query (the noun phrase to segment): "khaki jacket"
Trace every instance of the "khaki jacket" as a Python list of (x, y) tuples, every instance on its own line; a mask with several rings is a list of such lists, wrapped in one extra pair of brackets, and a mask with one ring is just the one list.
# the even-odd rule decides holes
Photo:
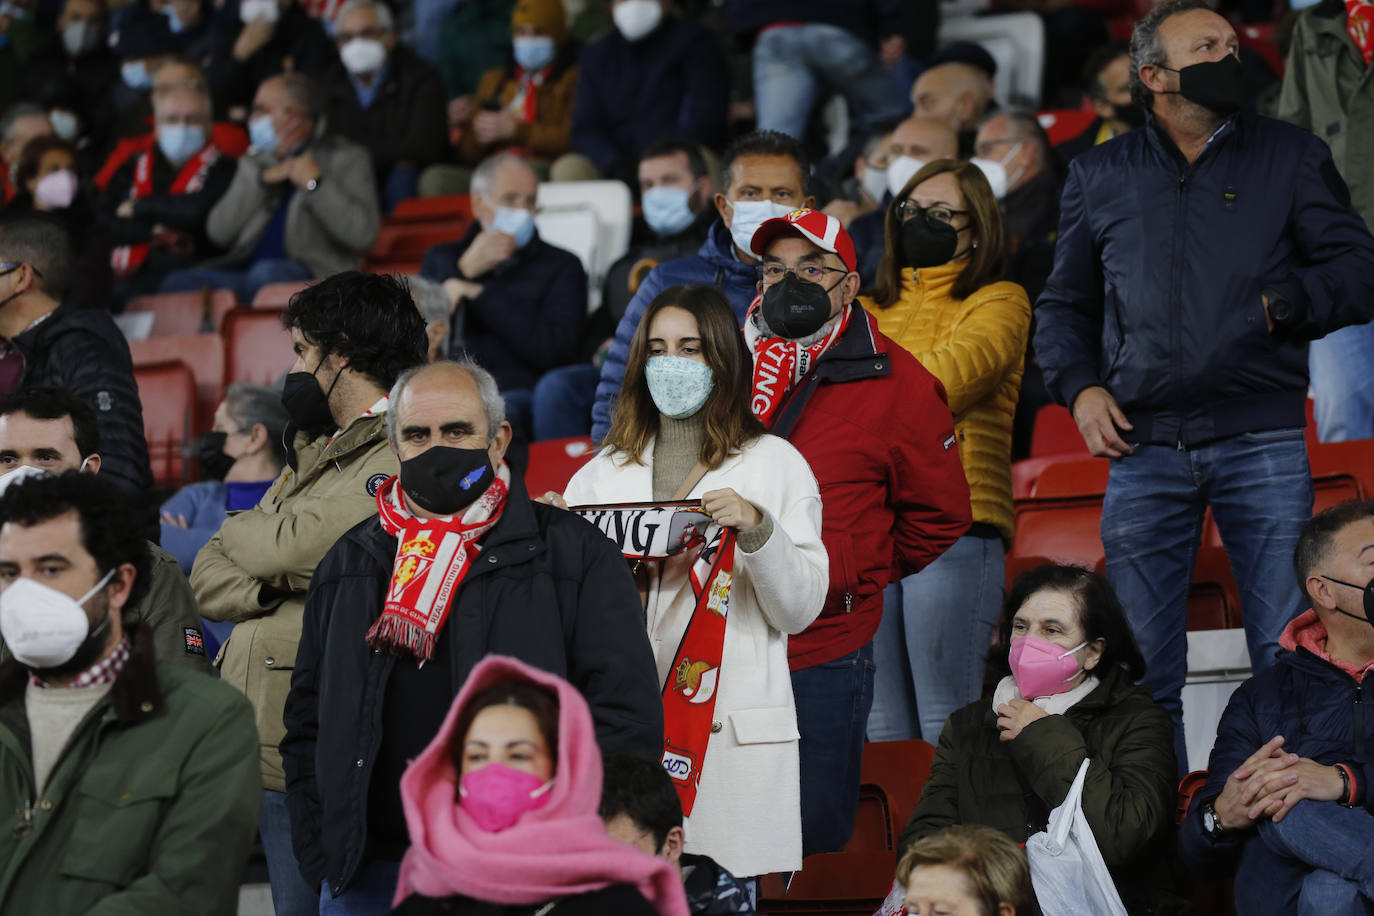
[(963, 261), (919, 270), (903, 269), (900, 300), (890, 308), (882, 309), (865, 296), (859, 300), (876, 319), (881, 332), (908, 351), (943, 384), (954, 419), (960, 456), (969, 486), (973, 521), (995, 526), (1008, 546), (1014, 537), (1010, 466), (1012, 422), (1019, 393), (1031, 313), (1027, 296), (1021, 286), (1007, 282), (991, 283), (961, 301), (950, 297), (952, 286), (965, 265)]
[(382, 481), (398, 472), (398, 463), (387, 442), (385, 414), (358, 417), (336, 438), (296, 436), (298, 470), (286, 468), (256, 508), (231, 515), (197, 556), (190, 580), (204, 617), (236, 624), (215, 662), (224, 680), (244, 693), (255, 708), (264, 786), (273, 791), (286, 791), (278, 747), (285, 732), (282, 717), (300, 635), (306, 591), (317, 565), (342, 534), (377, 511), (375, 494)]

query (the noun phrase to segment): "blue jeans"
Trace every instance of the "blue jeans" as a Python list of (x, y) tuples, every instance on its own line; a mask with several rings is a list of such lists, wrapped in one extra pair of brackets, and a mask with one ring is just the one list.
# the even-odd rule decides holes
[(290, 818), (287, 810), (285, 793), (265, 789), (259, 830), (266, 858), (274, 910), (277, 916), (315, 916), (319, 909), (319, 896), (307, 883), (302, 876), (292, 847)]
[(385, 213), (390, 214), (401, 200), (417, 196), (419, 175), (419, 171), (414, 167), (402, 166), (395, 166), (387, 175), (382, 185), (380, 195)]
[(992, 634), (999, 615), (1005, 582), (1004, 547), (1000, 539), (965, 535), (921, 572), (889, 585), (885, 592), (883, 618), (873, 643), (876, 669), (873, 706), (867, 723), (868, 740), (881, 741), (921, 738), (935, 745), (948, 715), (980, 697), (985, 663)]
[(365, 864), (355, 878), (353, 884), (340, 896), (334, 896), (327, 881), (321, 884), (318, 910), (319, 916), (384, 916), (390, 911), (398, 880), (400, 862), (375, 860)]
[(229, 289), (234, 291), (240, 303), (248, 305), (260, 288), (271, 283), (310, 280), (314, 276), (308, 265), (296, 260), (284, 258), (257, 262), (243, 269), (235, 269), (200, 267), (191, 268), (170, 272), (160, 285), (159, 293), (197, 291), (206, 287), (213, 289)]
[(1210, 505), (1239, 586), (1245, 632), (1253, 671), (1258, 673), (1271, 665), (1283, 627), (1307, 605), (1291, 569), (1299, 532), (1312, 515), (1313, 491), (1302, 429), (1284, 429), (1236, 435), (1187, 450), (1161, 445), (1136, 445), (1134, 455), (1112, 460), (1101, 522), (1107, 577), (1122, 602), (1148, 669), (1141, 682), (1173, 717), (1180, 772), (1188, 767), (1183, 739), (1181, 693), (1187, 672), (1186, 606), (1205, 509)]
[(803, 855), (841, 851), (852, 834), (857, 807), (865, 727), (872, 704), (874, 679), (873, 646), (872, 642), (855, 651), (825, 663), (791, 672), (800, 737), (800, 791), (803, 837)]
[(901, 118), (906, 101), (880, 63), (873, 49), (854, 34), (837, 26), (813, 23), (772, 28), (759, 35), (753, 50), (753, 70), (758, 130), (778, 130), (800, 140), (803, 136), (818, 94), (823, 85), (845, 95), (851, 121), (867, 132), (882, 122)]
[(1237, 869), (1235, 887), (1237, 910), (1240, 914), (1297, 914), (1301, 916), (1338, 916), (1374, 913), (1374, 818), (1363, 808), (1344, 808), (1334, 802), (1302, 800), (1278, 824), (1266, 819), (1257, 824), (1258, 837), (1246, 843)]
[(510, 423), (518, 439), (526, 443), (531, 442), (534, 391), (531, 387), (517, 389), (502, 389), (500, 393), (505, 403), (507, 419)]
[(1309, 349), (1309, 370), (1314, 399), (1315, 415), (1319, 439), (1324, 442), (1342, 441), (1374, 437), (1374, 323), (1345, 327), (1311, 343)]
[(600, 375), (600, 369), (588, 362), (553, 369), (543, 375), (536, 384), (533, 393), (533, 433), (534, 441), (575, 437), (588, 435), (591, 428), (591, 412)]

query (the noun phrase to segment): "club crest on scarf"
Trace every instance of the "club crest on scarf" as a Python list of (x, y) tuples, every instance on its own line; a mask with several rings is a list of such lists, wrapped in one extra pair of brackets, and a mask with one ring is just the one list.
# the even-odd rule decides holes
[(659, 562), (696, 549), (688, 578), (695, 600), (694, 610), (678, 647), (662, 693), (665, 719), (665, 748), (661, 762), (677, 787), (685, 815), (691, 813), (701, 777), (700, 764), (709, 742), (720, 673), (733, 573), (736, 531), (719, 524), (696, 502), (671, 502), (584, 506), (572, 508), (615, 541), (624, 557), (641, 562)]
[(807, 375), (820, 357), (829, 350), (844, 333), (853, 311), (847, 305), (841, 313), (840, 319), (831, 330), (820, 339), (808, 345), (781, 337), (766, 337), (754, 319), (761, 308), (762, 296), (756, 296), (750, 306), (742, 329), (746, 343), (754, 357), (753, 382), (750, 406), (752, 411), (767, 428), (771, 428), (778, 408), (801, 379)]

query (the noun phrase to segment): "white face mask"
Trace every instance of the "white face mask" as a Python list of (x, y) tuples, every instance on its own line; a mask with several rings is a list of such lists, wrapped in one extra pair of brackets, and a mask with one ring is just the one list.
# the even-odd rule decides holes
[(55, 109), (49, 113), (49, 119), (53, 127), (54, 132), (59, 138), (70, 141), (77, 140), (79, 129), (79, 120), (74, 113), (61, 109)]
[(753, 235), (760, 225), (768, 219), (785, 216), (797, 207), (778, 203), (771, 200), (761, 201), (730, 201), (733, 213), (730, 228), (732, 239), (737, 248), (753, 260), (758, 260), (758, 256), (753, 254), (750, 247)]
[(79, 599), (74, 600), (64, 593), (29, 578), (16, 578), (0, 595), (0, 633), (13, 656), (21, 664), (34, 669), (48, 669), (62, 665), (71, 660), (92, 631), (83, 604), (110, 581), (115, 571), (111, 569), (99, 582)]
[(346, 69), (353, 75), (373, 73), (379, 70), (385, 62), (387, 55), (386, 47), (378, 40), (365, 38), (354, 38), (339, 49), (339, 55)]
[(976, 157), (970, 158), (970, 163), (978, 167), (987, 179), (996, 198), (1001, 199), (1009, 192), (1014, 181), (1020, 177), (1020, 171), (1014, 176), (1010, 176), (1006, 168), (1007, 161), (1014, 157), (1019, 150), (1022, 142), (1018, 140), (1001, 160), (995, 160)]
[(240, 20), (245, 23), (255, 21), (276, 22), (280, 13), (276, 0), (241, 0), (239, 8)]
[(0, 476), (0, 497), (4, 494), (9, 487), (31, 477), (46, 477), (50, 472), (27, 465), (21, 465)]
[(663, 12), (661, 3), (656, 0), (624, 0), (612, 7), (612, 17), (615, 25), (625, 39), (631, 42), (638, 41), (654, 30), (661, 21)]
[(866, 194), (875, 202), (881, 202), (888, 185), (888, 170), (879, 168), (869, 165), (865, 165), (864, 175), (861, 181), (861, 185)]
[(922, 160), (904, 155), (891, 162), (887, 170), (887, 189), (894, 197), (898, 196), (907, 183), (925, 164)]
[(67, 25), (61, 35), (63, 46), (69, 57), (76, 58), (81, 57), (92, 51), (99, 45), (101, 37), (101, 29), (97, 22), (85, 20), (76, 20)]

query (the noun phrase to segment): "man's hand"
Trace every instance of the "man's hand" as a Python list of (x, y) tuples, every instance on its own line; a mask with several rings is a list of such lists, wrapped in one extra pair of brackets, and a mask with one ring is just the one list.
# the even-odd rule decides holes
[(1267, 330), (1272, 334), (1274, 327), (1274, 323), (1270, 313), (1270, 298), (1266, 295), (1262, 293), (1262, 306), (1265, 317)]
[(1337, 801), (1343, 797), (1346, 783), (1335, 766), (1322, 765), (1308, 758), (1297, 758), (1295, 762), (1282, 770), (1265, 774), (1262, 780), (1258, 774), (1249, 778), (1242, 800), (1249, 799), (1250, 811), (1263, 810), (1277, 824), (1300, 800)]
[(453, 98), (448, 104), (447, 113), (449, 127), (459, 127), (465, 125), (471, 119), (475, 106), (474, 99), (470, 94)]
[(867, 212), (871, 212), (871, 208), (866, 208), (855, 202), (837, 198), (829, 203), (823, 208), (822, 212), (839, 220), (842, 226), (847, 228), (854, 219)]
[(281, 164), (285, 171), (285, 177), (299, 188), (304, 189), (310, 181), (319, 179), (323, 173), (314, 157), (309, 153), (304, 153), (288, 159)]
[(1091, 386), (1079, 392), (1072, 406), (1072, 415), (1091, 454), (1095, 457), (1109, 457), (1114, 458), (1132, 454), (1133, 450), (1118, 433), (1117, 429), (1130, 430), (1134, 428), (1105, 387)]
[(290, 176), (290, 168), (287, 162), (280, 162), (262, 170), (260, 173), (260, 181), (265, 184), (270, 185), (274, 185), (289, 180)]
[(127, 219), (133, 218), (134, 212), (134, 201), (130, 199), (121, 202), (116, 209), (115, 214), (118, 218)]
[(548, 491), (543, 495), (536, 498), (535, 501), (544, 504), (554, 506), (561, 509), (567, 509), (569, 508), (562, 495), (554, 491)]
[(451, 278), (443, 282), (442, 287), (450, 303), (450, 316), (464, 299), (470, 300), (475, 299), (481, 295), (484, 289), (483, 285), (470, 281)]
[(1275, 736), (1259, 748), (1231, 774), (1214, 803), (1218, 826), (1227, 831), (1247, 829), (1280, 805), (1272, 799), (1266, 804), (1254, 804), (1259, 787), (1267, 780), (1275, 776), (1285, 779), (1289, 775), (1285, 771), (1299, 761), (1298, 755), (1282, 752), (1283, 736)]
[(458, 269), (466, 279), (473, 279), (482, 276), (497, 265), (514, 256), (516, 249), (516, 243), (514, 237), (506, 233), (487, 230), (478, 233), (457, 263)]
[(1027, 725), (1049, 714), (1029, 700), (1018, 698), (1013, 699), (997, 708), (997, 727), (1000, 733), (999, 737), (1002, 742), (1009, 742), (1015, 739)]
[(474, 134), (480, 143), (487, 145), (510, 139), (514, 135), (517, 123), (512, 115), (504, 109), (499, 111), (484, 111), (478, 114), (473, 121)]
[(276, 22), (271, 20), (256, 20), (244, 23), (232, 49), (232, 57), (241, 62), (246, 61), (269, 42), (274, 33)]
[(763, 518), (758, 509), (731, 488), (721, 488), (704, 493), (701, 500), (702, 508), (711, 515), (716, 522), (724, 526), (743, 530), (755, 527), (762, 523)]
[(162, 523), (185, 529), (189, 528), (189, 524), (186, 518), (181, 515), (173, 515), (164, 511), (161, 516)]

